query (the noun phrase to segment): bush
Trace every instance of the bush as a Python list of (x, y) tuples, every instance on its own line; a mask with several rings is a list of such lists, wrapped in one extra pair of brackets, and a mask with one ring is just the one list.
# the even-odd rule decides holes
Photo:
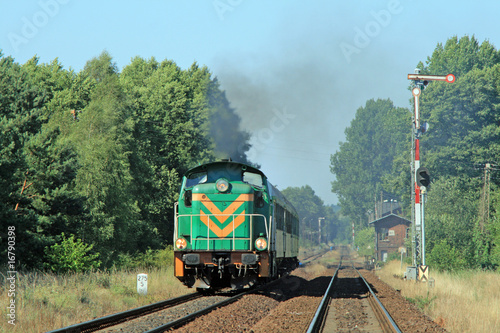
[(94, 245), (87, 245), (80, 239), (75, 240), (72, 234), (68, 239), (62, 232), (62, 241), (60, 244), (56, 243), (50, 247), (46, 247), (45, 251), (47, 262), (43, 264), (45, 268), (57, 273), (76, 273), (98, 268), (102, 262), (95, 260), (99, 257), (99, 253), (92, 254), (90, 253)]
[(460, 252), (454, 247), (448, 244), (447, 240), (443, 239), (438, 242), (432, 249), (428, 258), (428, 264), (434, 268), (441, 271), (447, 270), (448, 271), (455, 271), (464, 269), (466, 264), (466, 260), (462, 256)]

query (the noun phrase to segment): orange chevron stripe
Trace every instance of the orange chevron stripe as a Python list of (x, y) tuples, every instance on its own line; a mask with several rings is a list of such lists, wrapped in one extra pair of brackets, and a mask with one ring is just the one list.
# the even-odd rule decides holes
[[(211, 200), (206, 197), (201, 200), (202, 204), (209, 210), (211, 214), (214, 214), (218, 221), (222, 224), (229, 218), (229, 214), (234, 214), (237, 209), (241, 207), (243, 203), (248, 201), (253, 200), (253, 194), (241, 194), (222, 212)], [(198, 195), (196, 198), (193, 194), (193, 200), (198, 199)], [(227, 215), (220, 215), (225, 214)]]
[[(226, 237), (245, 221), (245, 211), (242, 212), (242, 215), (239, 215), (234, 218), (234, 230), (233, 227), (233, 223), (229, 223), (224, 229), (222, 229), (215, 224), (215, 223), (211, 221), (209, 216), (205, 214), (201, 209), (200, 212), (200, 218), (203, 223), (218, 237), (220, 238), (224, 238)], [(226, 220), (228, 216), (224, 216)], [(205, 215), (208, 218), (204, 218)]]

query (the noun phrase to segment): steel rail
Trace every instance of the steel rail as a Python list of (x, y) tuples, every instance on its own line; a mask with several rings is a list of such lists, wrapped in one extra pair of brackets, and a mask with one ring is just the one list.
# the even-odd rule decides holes
[(179, 297), (166, 300), (140, 307), (99, 318), (81, 323), (76, 324), (66, 327), (47, 332), (50, 333), (69, 333), (92, 332), (107, 327), (116, 325), (125, 321), (152, 313), (199, 298), (204, 295), (197, 293), (191, 293)]
[(384, 332), (401, 333), (401, 331), (389, 313), (378, 298), (371, 288), (368, 282), (364, 278), (358, 270), (352, 266), (356, 271), (365, 284), (368, 289), (370, 293), (371, 297), (369, 297), (369, 301), (380, 324)]
[(321, 302), (319, 305), (306, 333), (319, 332), (323, 324), (328, 307), (330, 302), (331, 296), (331, 290), (337, 279), (338, 273), (342, 265), (342, 258), (339, 265), (332, 278), (326, 291), (325, 292)]

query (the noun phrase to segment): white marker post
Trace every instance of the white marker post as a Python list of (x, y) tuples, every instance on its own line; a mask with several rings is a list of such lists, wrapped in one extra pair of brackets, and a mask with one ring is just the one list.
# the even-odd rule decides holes
[(147, 274), (143, 273), (137, 275), (137, 291), (139, 295), (143, 296), (147, 295), (147, 283), (148, 277), (147, 279)]

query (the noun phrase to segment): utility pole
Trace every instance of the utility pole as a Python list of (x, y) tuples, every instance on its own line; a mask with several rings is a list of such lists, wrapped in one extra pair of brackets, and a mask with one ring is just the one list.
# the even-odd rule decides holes
[(354, 250), (355, 244), (355, 233), (354, 228), (355, 226), (353, 221), (352, 226), (352, 236), (353, 248)]
[(484, 184), (482, 198), (481, 206), (480, 223), (481, 232), (484, 232), (485, 225), (489, 224), (490, 206), (490, 184), (492, 164), (490, 163), (486, 163), (484, 169)]
[(414, 182), (414, 219), (413, 224), (415, 249), (413, 258), (415, 266), (423, 264), (423, 259), (425, 262), (425, 254), (422, 253), (425, 251), (425, 241), (422, 208), (422, 197), (421, 188), (422, 184), (416, 180), (421, 179), (423, 174), (428, 176), (428, 171), (420, 168), (420, 137), (428, 128), (427, 123), (421, 123), (420, 119), (419, 98), (423, 89), (428, 85), (429, 81), (444, 81), (450, 83), (455, 82), (455, 77), (453, 74), (441, 75), (424, 75), (420, 74), (420, 70), (416, 69), (414, 74), (408, 74), (408, 79), (414, 81), (414, 87), (411, 92), (414, 98), (414, 130), (413, 153), (414, 161), (412, 171), (412, 178)]
[(319, 217), (318, 220), (319, 229), (318, 238), (318, 244), (321, 244), (321, 220), (323, 220), (326, 218), (324, 217)]

